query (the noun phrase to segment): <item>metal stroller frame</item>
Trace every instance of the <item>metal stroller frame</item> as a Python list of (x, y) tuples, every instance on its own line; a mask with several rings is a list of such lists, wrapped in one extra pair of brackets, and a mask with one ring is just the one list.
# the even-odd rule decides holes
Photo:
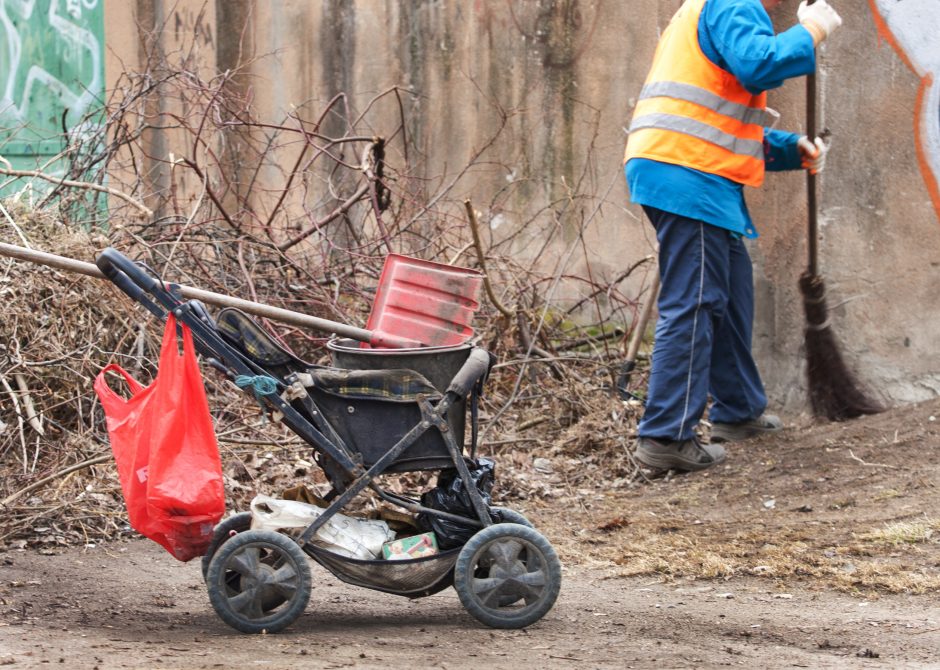
[[(475, 346), (441, 395), (417, 394), (415, 400), (421, 415), (416, 424), (371, 463), (363, 462), (363, 454), (346, 444), (302, 384), (307, 364), (285, 351), (290, 363), (276, 371), (258, 363), (250, 354), (224, 338), (215, 321), (198, 300), (184, 301), (173, 284), (166, 284), (147, 268), (110, 247), (101, 253), (95, 263), (111, 282), (162, 321), (169, 311), (192, 331), (196, 347), (210, 365), (230, 378), (264, 376), (274, 381), (267, 390), (255, 391), (256, 399), (313, 448), (333, 489), (327, 497), (328, 508), (297, 537), (264, 530), (250, 530), (250, 513), (237, 514), (219, 523), (202, 564), (211, 602), (221, 619), (238, 630), (251, 633), (275, 632), (289, 626), (303, 613), (310, 595), (311, 581), (306, 555), (347, 583), (414, 598), (429, 595), (453, 585), (468, 612), (486, 625), (503, 628), (521, 628), (536, 622), (553, 607), (560, 588), (561, 566), (551, 545), (520, 513), (489, 505), (474, 482), (462, 446), (455, 442), (451, 408), (460, 406), (480, 388), (492, 364), (490, 354)], [(368, 487), (381, 499), (404, 510), (478, 529), (463, 546), (430, 557), (400, 561), (363, 561), (346, 558), (316, 546), (312, 541), (318, 530)], [(425, 434), (438, 435), (471, 502), (474, 518), (424, 506), (417, 500), (385, 490), (375, 481), (378, 476), (395, 470), (397, 460)], [(471, 456), (476, 448), (476, 419), (474, 411)]]

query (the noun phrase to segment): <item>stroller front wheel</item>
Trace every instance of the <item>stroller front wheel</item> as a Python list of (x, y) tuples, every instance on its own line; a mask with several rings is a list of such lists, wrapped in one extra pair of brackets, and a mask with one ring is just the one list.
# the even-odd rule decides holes
[(509, 508), (494, 506), (490, 508), (490, 512), (496, 523), (513, 523), (529, 527), (534, 528), (533, 524), (521, 513)]
[(249, 530), (236, 535), (221, 545), (210, 562), (206, 579), (210, 601), (217, 614), (224, 622), (237, 630), (247, 633), (273, 633), (284, 629), (296, 620), (305, 610), (312, 588), (311, 574), (305, 553), (291, 538), (276, 532), (261, 530)]
[(552, 608), (560, 591), (561, 579), (561, 565), (551, 544), (537, 531), (529, 527), (513, 523), (498, 523), (479, 531), (461, 549), (454, 567), (454, 587), (462, 604), (469, 613), (482, 623), (495, 628), (523, 628), (539, 620)]

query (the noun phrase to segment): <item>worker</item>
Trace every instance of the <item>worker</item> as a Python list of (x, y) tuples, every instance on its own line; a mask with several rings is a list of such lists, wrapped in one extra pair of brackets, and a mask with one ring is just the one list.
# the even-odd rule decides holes
[[(766, 91), (779, 87), (785, 80), (815, 72), (815, 48), (841, 24), (841, 18), (825, 0), (799, 4), (796, 25), (776, 35), (768, 13), (791, 0), (685, 0), (663, 33), (633, 115), (625, 155), (625, 174), (632, 202), (641, 205), (656, 231), (659, 248), (660, 293), (648, 393), (634, 454), (639, 463), (650, 468), (697, 472), (722, 462), (727, 454), (718, 441), (736, 441), (782, 429), (780, 418), (765, 413), (767, 398), (751, 350), (753, 307), (752, 265), (744, 240), (758, 237), (743, 195), (743, 186), (761, 186), (765, 172), (803, 168), (821, 172), (829, 146), (819, 138), (811, 139), (773, 128), (772, 113), (766, 106)], [(711, 443), (703, 444), (696, 432), (710, 396)]]

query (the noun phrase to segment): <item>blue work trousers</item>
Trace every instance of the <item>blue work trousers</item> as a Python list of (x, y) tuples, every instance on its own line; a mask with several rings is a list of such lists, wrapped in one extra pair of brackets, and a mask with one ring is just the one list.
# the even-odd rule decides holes
[(661, 286), (658, 304), (659, 318), (657, 322), (646, 408), (638, 430), (640, 436), (668, 440), (688, 440), (705, 411), (709, 393), (713, 401), (708, 416), (713, 423), (738, 423), (759, 417), (767, 406), (765, 391), (751, 352), (753, 312), (753, 274), (751, 261), (743, 241), (726, 230), (700, 221), (644, 206), (644, 210), (655, 228), (659, 244), (659, 266)]

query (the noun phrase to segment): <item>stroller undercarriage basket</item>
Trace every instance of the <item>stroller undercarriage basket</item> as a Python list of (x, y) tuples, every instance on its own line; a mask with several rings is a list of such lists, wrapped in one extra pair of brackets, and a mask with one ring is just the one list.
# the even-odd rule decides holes
[(459, 549), (453, 549), (430, 556), (405, 560), (361, 560), (347, 557), (310, 545), (306, 550), (308, 554), (340, 580), (353, 585), (412, 598), (423, 597), (442, 591), (453, 584), (453, 568), (459, 553)]
[[(476, 485), (463, 446), (468, 401), (480, 390), (493, 361), (489, 354), (468, 344), (455, 347), (402, 350), (361, 349), (342, 340), (330, 342), (335, 368), (309, 365), (276, 343), (256, 322), (237, 310), (223, 309), (216, 322), (197, 301), (184, 301), (172, 286), (111, 248), (95, 261), (106, 277), (161, 320), (169, 312), (191, 329), (198, 352), (233, 381), (246, 381), (265, 408), (312, 447), (333, 488), (326, 498), (328, 505), (297, 537), (272, 530), (250, 529), (251, 514), (236, 514), (218, 525), (202, 565), (211, 603), (221, 620), (236, 629), (248, 633), (275, 632), (286, 628), (304, 612), (312, 589), (309, 557), (349, 584), (411, 597), (430, 595), (452, 584), (466, 610), (480, 622), (497, 628), (521, 628), (536, 622), (552, 608), (560, 590), (561, 566), (551, 545), (520, 513), (493, 507)], [(319, 530), (366, 489), (412, 515), (445, 520), (471, 529), (462, 545), (425, 558), (380, 561), (352, 559), (323, 549), (311, 541)], [(462, 481), (470, 505), (455, 512), (434, 508), (380, 486), (376, 478), (384, 474), (419, 470), (443, 470)], [(472, 454), (476, 443), (476, 411), (471, 401)]]

